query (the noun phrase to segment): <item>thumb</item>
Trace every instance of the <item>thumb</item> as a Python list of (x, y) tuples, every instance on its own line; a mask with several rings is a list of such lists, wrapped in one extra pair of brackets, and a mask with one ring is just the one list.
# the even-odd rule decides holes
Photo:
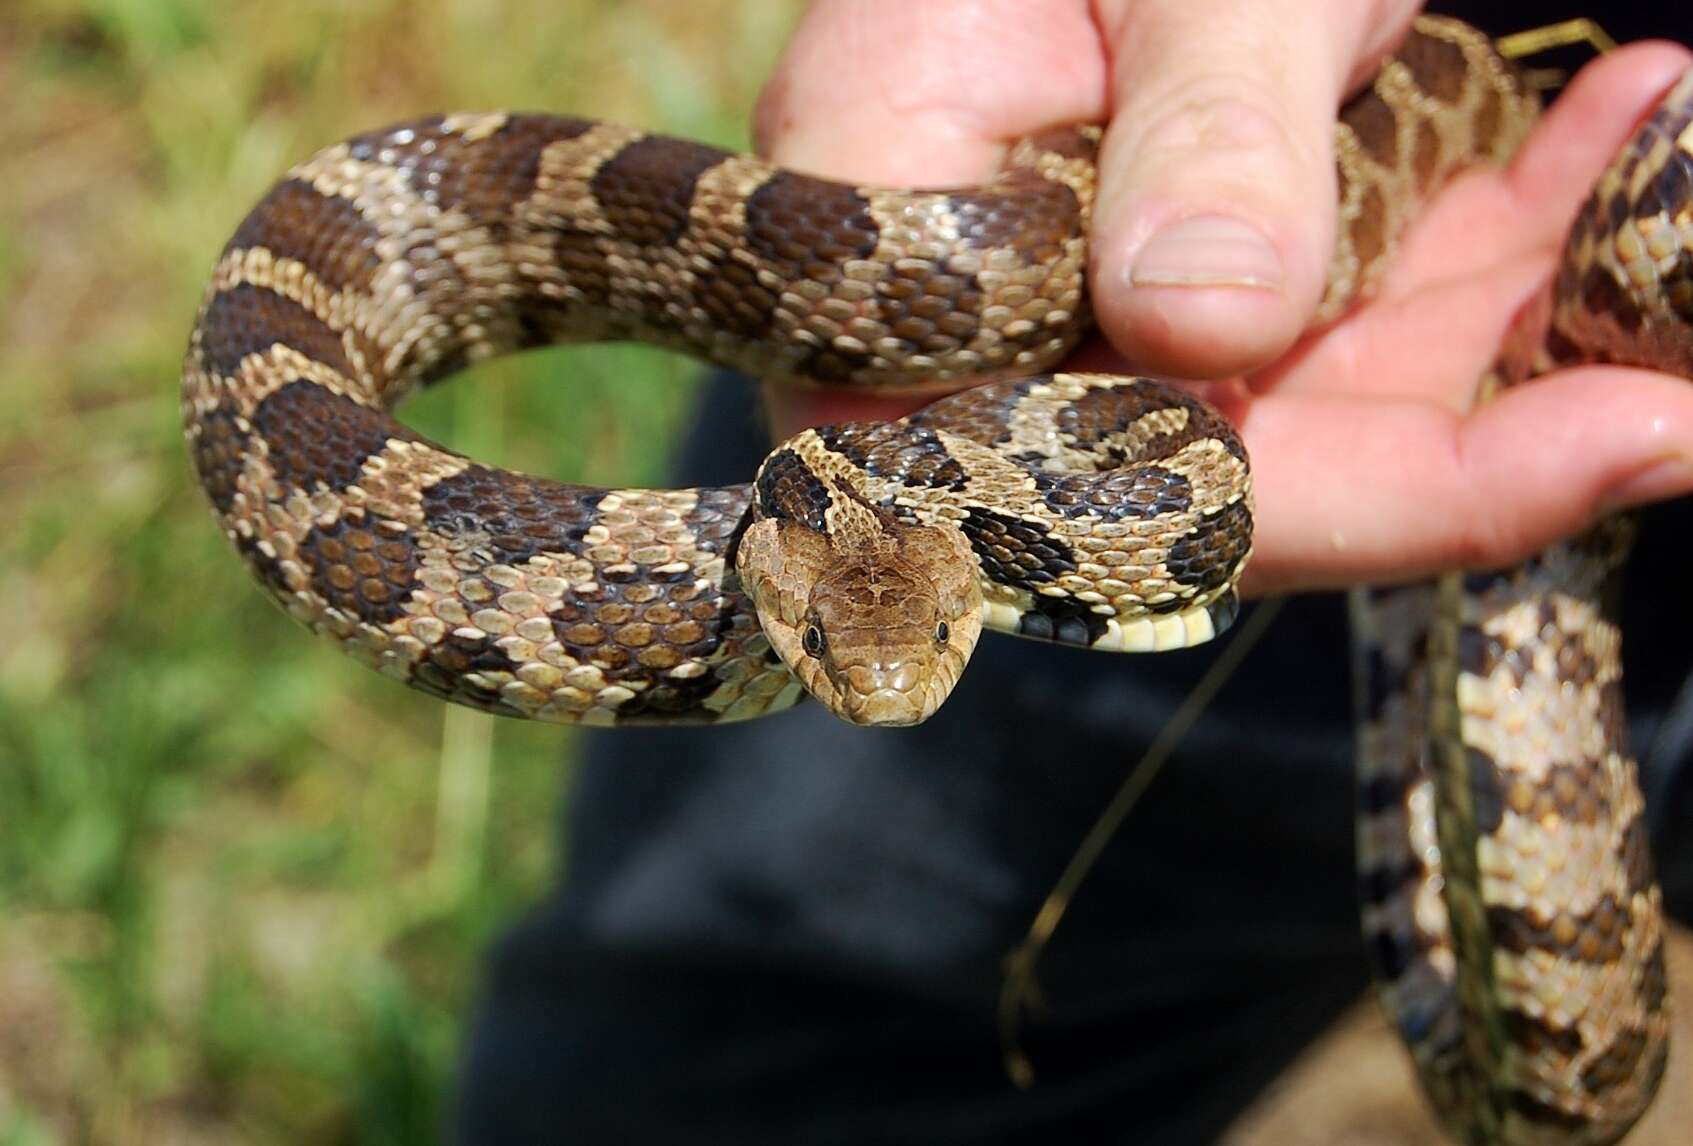
[(1098, 0), (1097, 11), (1111, 58), (1111, 125), (1102, 151), (1100, 193), (1095, 216), (1091, 287), (1102, 332), (1139, 368), (1184, 377), (1220, 377), (1245, 373), (1282, 355), (1309, 322), (1320, 296), (1334, 243), (1336, 200), (1333, 142), (1336, 109), (1354, 82), (1369, 74), (1407, 28), (1419, 5), (1409, 0)]

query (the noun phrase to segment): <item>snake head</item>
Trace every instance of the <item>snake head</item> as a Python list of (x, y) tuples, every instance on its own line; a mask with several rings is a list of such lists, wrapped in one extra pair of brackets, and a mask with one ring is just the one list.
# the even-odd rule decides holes
[(982, 620), (975, 559), (960, 531), (924, 525), (894, 524), (871, 539), (855, 537), (835, 539), (794, 520), (766, 519), (750, 525), (737, 547), (737, 570), (773, 648), (808, 691), (836, 715), (854, 724), (904, 726), (925, 721), (951, 693), (979, 638)]

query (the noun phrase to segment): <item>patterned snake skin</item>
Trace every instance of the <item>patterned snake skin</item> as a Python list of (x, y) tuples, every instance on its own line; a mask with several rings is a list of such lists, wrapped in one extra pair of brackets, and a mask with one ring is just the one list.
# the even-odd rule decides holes
[[(807, 691), (856, 723), (910, 724), (931, 714), (957, 681), (982, 627), (1099, 650), (1156, 650), (1203, 642), (1228, 625), (1250, 546), (1251, 497), (1243, 447), (1221, 417), (1176, 387), (1147, 379), (1037, 373), (1061, 359), (1088, 326), (1083, 283), (1097, 131), (1058, 131), (1016, 144), (1001, 175), (977, 189), (925, 192), (842, 186), (690, 143), (582, 120), (487, 113), (421, 120), (335, 145), (290, 172), (244, 220), (213, 272), (184, 367), (184, 414), (191, 457), (221, 525), (256, 577), (291, 614), (377, 669), (433, 694), (500, 714), (588, 724), (740, 720), (786, 708)], [(1471, 578), (1437, 637), (1457, 656), (1429, 661), (1430, 592), (1406, 590), (1360, 604), (1370, 687), (1363, 844), (1367, 918), (1390, 1005), (1452, 1130), (1469, 1142), (1612, 1142), (1647, 1103), (1664, 1061), (1663, 957), (1634, 771), (1621, 746), (1615, 628), (1588, 603), (1617, 547), (1609, 528), (1508, 575)], [(507, 473), (423, 440), (386, 412), (405, 394), (487, 356), (547, 342), (636, 337), (767, 377), (859, 387), (941, 387), (993, 377), (896, 423), (821, 427), (780, 444), (748, 485), (681, 490), (604, 490)], [(1510, 155), (1536, 108), (1480, 32), (1429, 17), (1341, 117), (1341, 236), (1321, 317), (1330, 319), (1373, 286), (1418, 204), (1457, 170)], [(1663, 334), (1658, 319), (1689, 304), (1676, 227), (1687, 236), (1687, 154), (1675, 144), (1693, 94), (1683, 90), (1604, 185), (1577, 232), (1550, 328), (1507, 383), (1562, 360), (1686, 361), (1684, 327)], [(1419, 745), (1431, 720), (1455, 746), (1426, 763), (1465, 776), (1431, 796)]]
[[(1470, 1143), (1610, 1143), (1621, 1139), (1648, 1106), (1667, 1067), (1669, 1024), (1661, 892), (1654, 880), (1636, 764), (1627, 750), (1615, 597), (1632, 530), (1618, 517), (1511, 570), (1448, 576), (1438, 583), (1354, 593), (1360, 726), (1360, 880), (1366, 929), (1384, 1003), (1410, 1045), (1427, 1089), (1450, 1131)], [(1691, 72), (1668, 95), (1602, 178), (1572, 229), (1557, 279), (1527, 307), (1481, 397), (1559, 366), (1601, 361), (1693, 375), (1693, 79)]]

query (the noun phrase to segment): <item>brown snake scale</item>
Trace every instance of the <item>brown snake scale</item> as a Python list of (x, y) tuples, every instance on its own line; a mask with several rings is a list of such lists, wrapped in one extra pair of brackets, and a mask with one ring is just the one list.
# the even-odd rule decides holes
[[(929, 716), (957, 682), (982, 626), (1098, 650), (1158, 650), (1206, 641), (1234, 618), (1236, 581), (1250, 553), (1251, 499), (1244, 447), (1222, 417), (1177, 387), (1150, 379), (1045, 374), (1087, 330), (1084, 272), (1097, 130), (1058, 130), (1016, 143), (1001, 174), (978, 188), (918, 191), (843, 186), (702, 146), (585, 120), (493, 113), (426, 119), (336, 144), (288, 173), (241, 224), (214, 269), (183, 370), (189, 452), (220, 523), (257, 578), (290, 613), (377, 669), (444, 698), (507, 715), (589, 724), (745, 720), (789, 706), (808, 691), (855, 723), (909, 724)], [(1467, 1143), (1615, 1142), (1648, 1104), (1667, 1055), (1661, 916), (1621, 714), (1617, 631), (1602, 600), (1627, 530), (1612, 523), (1512, 571), (1359, 595), (1362, 794), (1359, 853), (1365, 924), (1386, 1000), (1448, 1129)], [(551, 342), (628, 338), (665, 345), (764, 377), (848, 386), (964, 389), (897, 423), (818, 427), (777, 446), (748, 485), (680, 490), (598, 489), (500, 471), (418, 437), (387, 413), (408, 392), (491, 355)], [(1490, 387), (1574, 361), (1625, 361), (1689, 374), (1693, 249), (1688, 121), (1693, 82), (1683, 82), (1603, 180), (1575, 229), (1557, 286), (1525, 318)], [(1342, 227), (1321, 319), (1333, 318), (1373, 286), (1419, 205), (1457, 170), (1507, 158), (1532, 124), (1537, 106), (1480, 32), (1426, 17), (1369, 88), (1345, 107), (1337, 135)]]

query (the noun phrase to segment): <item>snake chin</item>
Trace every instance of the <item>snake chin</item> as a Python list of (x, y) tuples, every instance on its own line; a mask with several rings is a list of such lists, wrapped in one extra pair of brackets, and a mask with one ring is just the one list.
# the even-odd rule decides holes
[(924, 722), (940, 707), (960, 679), (982, 629), (982, 601), (969, 549), (958, 534), (925, 526), (903, 526), (864, 545), (836, 542), (793, 521), (765, 520), (750, 527), (740, 545), (737, 564), (742, 584), (753, 600), (770, 645), (811, 694), (837, 716), (856, 725), (900, 727)]

